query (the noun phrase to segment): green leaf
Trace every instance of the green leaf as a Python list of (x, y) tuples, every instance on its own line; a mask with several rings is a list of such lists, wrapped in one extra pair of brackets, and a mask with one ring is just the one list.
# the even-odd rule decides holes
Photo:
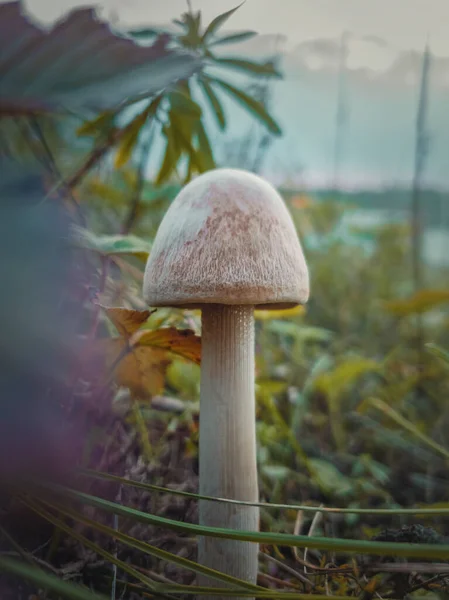
[(449, 303), (449, 290), (445, 289), (424, 289), (419, 291), (409, 298), (402, 300), (397, 300), (385, 302), (384, 306), (387, 311), (398, 316), (408, 316), (414, 314), (419, 314), (427, 312), (435, 308), (441, 304)]
[(86, 229), (79, 227), (74, 227), (74, 242), (80, 247), (91, 250), (105, 256), (112, 255), (130, 255), (138, 257), (145, 261), (147, 260), (151, 247), (149, 243), (134, 235), (97, 235)]
[(335, 466), (328, 461), (316, 458), (311, 458), (309, 461), (309, 465), (313, 474), (314, 480), (324, 493), (332, 493), (340, 497), (350, 495), (354, 490), (354, 486), (351, 479), (342, 474)]
[(285, 392), (288, 387), (288, 382), (284, 381), (265, 379), (257, 379), (256, 387), (261, 389), (265, 392), (273, 396), (279, 395)]
[(193, 100), (188, 92), (178, 88), (169, 93), (169, 97), (171, 108), (181, 113), (183, 118), (192, 118), (199, 119), (202, 114), (202, 110), (199, 104)]
[[(107, 109), (113, 108), (130, 99), (143, 94), (149, 95), (162, 90), (176, 81), (190, 77), (202, 67), (203, 61), (201, 57), (185, 50), (170, 48), (159, 45), (141, 46), (121, 35), (115, 35), (108, 26), (96, 17), (94, 9), (75, 9), (57, 22), (53, 27), (44, 29), (38, 26), (21, 11), (21, 2), (0, 3), (0, 57), (6, 55), (8, 59), (2, 72), (2, 83), (0, 87), (0, 100), (4, 109), (9, 107), (26, 112), (41, 110), (67, 110), (77, 111), (82, 108)], [(24, 52), (22, 43), (11, 44), (10, 36), (5, 34), (12, 29), (16, 40), (25, 40), (32, 45), (33, 52)], [(95, 44), (95, 53), (89, 50)]]
[(229, 83), (214, 77), (210, 77), (209, 79), (218, 85), (219, 85), (232, 96), (247, 110), (256, 116), (267, 128), (271, 133), (278, 136), (282, 134), (282, 132), (279, 126), (266, 110), (262, 103), (252, 98), (247, 94)]
[(106, 596), (93, 593), (87, 588), (61, 580), (47, 573), (42, 570), (23, 563), (19, 561), (1, 556), (0, 559), (0, 570), (17, 576), (32, 582), (39, 587), (54, 592), (60, 596), (73, 600), (107, 600)]
[(310, 343), (319, 342), (326, 342), (331, 340), (334, 336), (333, 332), (322, 328), (307, 326), (293, 322), (277, 320), (268, 322), (267, 329), (272, 332), (282, 336), (289, 336), (302, 341)]
[(182, 17), (185, 24), (185, 28), (186, 32), (180, 39), (181, 43), (188, 48), (197, 48), (201, 43), (200, 29), (201, 23), (201, 12), (197, 11), (196, 13), (192, 13), (188, 12), (184, 13)]
[(163, 28), (146, 28), (142, 29), (132, 30), (127, 31), (127, 34), (132, 37), (138, 39), (147, 39), (151, 37), (163, 35), (169, 35), (169, 32)]
[(115, 115), (114, 111), (105, 111), (98, 116), (94, 119), (87, 121), (81, 126), (77, 129), (77, 135), (81, 137), (84, 136), (92, 136), (97, 135), (100, 131), (104, 130), (112, 125), (114, 121)]
[(425, 343), (425, 348), (432, 354), (437, 357), (447, 365), (449, 365), (449, 353), (448, 351), (433, 343), (427, 343), (426, 345)]
[(217, 121), (219, 126), (222, 130), (225, 128), (226, 124), (225, 116), (223, 108), (220, 102), (208, 80), (204, 77), (198, 80), (211, 106), (214, 115)]
[(179, 159), (182, 153), (182, 149), (177, 142), (175, 136), (175, 131), (172, 125), (172, 123), (164, 128), (163, 132), (166, 139), (166, 144), (164, 156), (156, 181), (156, 186), (168, 180), (171, 175), (176, 168)]
[(252, 38), (257, 35), (257, 32), (248, 30), (249, 31), (244, 31), (219, 38), (213, 41), (209, 44), (210, 46), (219, 45), (231, 44), (241, 42)]
[(115, 160), (115, 168), (118, 169), (124, 166), (130, 159), (134, 148), (137, 143), (140, 134), (148, 119), (156, 113), (164, 96), (159, 95), (138, 115), (126, 126), (117, 149)]
[(100, 198), (104, 205), (109, 205), (114, 208), (123, 207), (124, 201), (126, 200), (126, 196), (123, 191), (123, 189), (121, 189), (115, 185), (107, 184), (98, 177), (92, 178), (85, 184), (86, 195)]
[(119, 169), (127, 163), (131, 157), (134, 148), (137, 143), (139, 136), (147, 118), (147, 114), (143, 113), (135, 118), (125, 129), (122, 135), (119, 143), (117, 149), (114, 164), (115, 168)]
[(177, 397), (179, 396), (184, 399), (191, 400), (196, 400), (199, 396), (200, 372), (198, 365), (181, 360), (174, 360), (167, 369), (167, 382), (173, 389), (177, 391)]
[(187, 26), (185, 22), (179, 19), (174, 19), (173, 18), (172, 23), (180, 27), (185, 30), (186, 30)]
[(269, 77), (283, 78), (281, 74), (275, 67), (273, 63), (269, 61), (264, 63), (260, 63), (238, 58), (217, 58), (213, 57), (213, 63), (222, 66), (229, 67), (244, 71), (244, 72), (257, 75), (263, 75)]
[(316, 388), (329, 395), (332, 399), (336, 399), (344, 393), (348, 387), (355, 383), (358, 378), (370, 373), (379, 373), (381, 370), (381, 366), (378, 362), (361, 357), (355, 356), (347, 359), (339, 364), (331, 371), (326, 373), (322, 373), (316, 378), (315, 383)]
[(193, 139), (197, 125), (190, 120), (182, 118), (176, 111), (170, 111), (169, 117), (175, 140), (182, 152), (186, 152), (189, 158), (191, 167), (200, 173), (207, 169), (203, 168), (200, 155), (193, 145)]
[(401, 427), (430, 448), (447, 460), (449, 460), (449, 450), (439, 444), (420, 431), (414, 424), (409, 421), (385, 402), (383, 400), (376, 398), (371, 398), (366, 401), (366, 403), (376, 408), (388, 416)]
[(305, 306), (299, 305), (289, 309), (271, 310), (255, 310), (255, 319), (263, 321), (270, 321), (288, 319), (303, 315), (305, 314)]
[(222, 25), (241, 7), (244, 2), (230, 10), (226, 12), (219, 15), (212, 20), (206, 29), (202, 37), (203, 43), (207, 41), (209, 37), (215, 34)]
[(206, 170), (214, 169), (216, 165), (212, 150), (207, 133), (201, 120), (199, 120), (196, 126), (196, 129), (198, 141), (198, 149), (197, 153), (198, 159), (201, 165), (201, 172), (208, 171)]
[(277, 481), (284, 481), (291, 477), (291, 471), (288, 467), (281, 465), (272, 465), (268, 464), (262, 466), (262, 473), (267, 477), (272, 480)]

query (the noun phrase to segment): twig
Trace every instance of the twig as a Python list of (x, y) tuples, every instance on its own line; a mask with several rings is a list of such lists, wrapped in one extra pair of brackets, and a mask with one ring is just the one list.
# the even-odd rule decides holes
[[(322, 518), (323, 513), (317, 512), (314, 516), (308, 533), (308, 537), (311, 537), (316, 529), (319, 523)], [(304, 550), (304, 573), (308, 575), (307, 568), (307, 561), (308, 549), (307, 546)], [(321, 503), (320, 508), (324, 507)]]
[(4, 551), (5, 552), (0, 552), (0, 556), (20, 557), (28, 561), (31, 565), (36, 566), (36, 564), (44, 567), (54, 574), (59, 576), (63, 573), (63, 569), (58, 569), (53, 566), (49, 563), (44, 560), (34, 556), (26, 552)]
[(409, 593), (413, 593), (412, 592), (422, 588), (427, 589), (431, 589), (431, 587), (434, 587), (434, 584), (439, 581), (443, 579), (447, 579), (445, 575), (437, 575), (425, 581), (422, 581), (414, 585), (410, 588)]
[(66, 182), (66, 185), (71, 189), (75, 188), (81, 181), (91, 168), (102, 158), (115, 142), (119, 140), (125, 129), (113, 129), (104, 141), (95, 148), (93, 150), (82, 165), (77, 170)]
[[(293, 530), (294, 535), (299, 535), (301, 531), (303, 523), (303, 518), (304, 512), (302, 511), (298, 511), (297, 514), (294, 527), (294, 532)], [(299, 555), (299, 551), (297, 547), (294, 547), (293, 550), (294, 557), (296, 561), (297, 562), (303, 565), (304, 564)]]
[[(112, 576), (111, 596), (111, 600), (116, 600), (117, 575), (117, 566), (115, 561), (112, 566), (112, 570), (113, 578)], [(113, 514), (113, 529), (118, 532), (119, 526), (119, 519), (117, 514)], [(117, 540), (114, 540), (114, 550), (113, 555), (117, 560), (118, 552), (118, 545)], [(121, 502), (121, 498), (122, 486), (120, 486), (117, 495), (116, 501), (119, 503)]]
[(363, 566), (363, 571), (375, 572), (408, 573), (414, 573), (445, 574), (449, 574), (449, 563), (377, 563), (372, 565)]
[(262, 557), (275, 565), (303, 583), (308, 585), (312, 588), (314, 588), (314, 584), (306, 577), (282, 562), (275, 558), (270, 555), (260, 551), (259, 553), (259, 557)]
[(24, 550), (8, 532), (0, 524), (0, 532), (2, 537), (4, 537), (15, 550), (14, 552), (2, 552), (2, 555), (9, 554), (21, 556), (22, 559), (28, 562), (33, 565), (34, 557)]
[[(44, 151), (47, 158), (47, 167), (52, 174), (54, 176), (63, 181), (62, 175), (57, 165), (56, 161), (39, 123), (36, 117), (34, 115), (30, 120), (31, 127), (39, 141)], [(71, 188), (66, 185), (64, 185), (65, 190), (74, 208), (80, 223), (85, 227), (86, 222), (82, 211), (73, 193)]]
[(269, 583), (273, 583), (279, 586), (282, 586), (297, 590), (301, 590), (302, 588), (298, 585), (291, 582), (276, 578), (274, 576), (259, 572), (258, 575), (258, 583), (259, 581), (260, 580), (265, 581)]
[[(108, 270), (108, 256), (100, 256), (101, 263), (100, 272), (98, 287), (98, 294), (103, 294), (105, 289)], [(87, 345), (91, 345), (95, 337), (96, 332), (98, 327), (101, 310), (100, 304), (97, 301), (94, 305), (94, 315), (91, 328), (88, 334), (87, 339)]]

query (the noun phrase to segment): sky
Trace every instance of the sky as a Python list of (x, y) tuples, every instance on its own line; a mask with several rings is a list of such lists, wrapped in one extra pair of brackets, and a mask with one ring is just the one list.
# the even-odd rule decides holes
[[(284, 33), (293, 44), (315, 37), (336, 37), (343, 31), (352, 31), (360, 35), (377, 36), (402, 49), (422, 49), (428, 34), (434, 51), (437, 55), (449, 55), (449, 37), (446, 32), (449, 19), (449, 2), (445, 0), (246, 0), (229, 23), (234, 29), (247, 28), (254, 29), (261, 33)], [(115, 11), (120, 21), (135, 25), (165, 23), (185, 10), (187, 5), (185, 0), (102, 0), (98, 4), (104, 6), (107, 12)], [(31, 11), (45, 20), (55, 18), (70, 6), (91, 4), (80, 0), (28, 0), (24, 3)], [(192, 8), (201, 10), (206, 21), (238, 4), (238, 0), (192, 0)]]
[[(348, 32), (348, 81), (351, 113), (343, 169), (343, 179), (363, 184), (367, 182), (405, 181), (411, 178), (413, 169), (414, 127), (420, 72), (420, 59), (409, 51), (422, 52), (428, 40), (433, 54), (434, 85), (429, 111), (429, 125), (434, 135), (432, 156), (428, 160), (429, 182), (449, 187), (449, 158), (445, 155), (449, 144), (449, 128), (446, 108), (449, 104), (449, 38), (447, 31), (449, 20), (449, 0), (246, 0), (228, 21), (226, 27), (231, 30), (251, 29), (268, 36), (282, 35), (281, 49), (285, 57), (286, 80), (276, 84), (273, 91), (276, 116), (285, 127), (286, 135), (274, 144), (266, 168), (276, 169), (283, 164), (292, 172), (306, 169), (314, 182), (325, 181), (332, 169), (332, 151), (335, 133), (334, 123), (336, 103), (336, 52), (342, 32)], [(166, 24), (187, 9), (187, 0), (100, 0), (101, 14), (121, 27)], [(24, 4), (38, 21), (48, 23), (62, 15), (69, 7), (91, 5), (81, 0), (24, 0)], [(204, 22), (210, 22), (216, 15), (236, 6), (240, 0), (190, 0), (194, 10), (201, 10)], [(231, 136), (246, 128), (245, 115), (229, 105), (232, 116)], [(235, 48), (240, 52), (261, 52), (256, 43)], [(274, 37), (267, 37), (267, 43), (273, 43)]]

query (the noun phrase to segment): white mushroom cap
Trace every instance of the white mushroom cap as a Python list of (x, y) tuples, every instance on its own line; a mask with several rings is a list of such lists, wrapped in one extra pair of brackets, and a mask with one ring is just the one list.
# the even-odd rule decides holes
[(286, 308), (306, 303), (309, 293), (309, 276), (302, 249), (291, 217), (281, 197), (268, 182), (249, 172), (233, 169), (216, 169), (199, 176), (182, 189), (167, 211), (158, 230), (146, 268), (144, 279), (144, 297), (150, 306), (199, 307), (205, 304), (254, 305), (265, 308)]

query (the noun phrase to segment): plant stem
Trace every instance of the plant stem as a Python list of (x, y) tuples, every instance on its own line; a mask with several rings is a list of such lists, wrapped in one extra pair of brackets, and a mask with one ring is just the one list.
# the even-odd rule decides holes
[[(255, 421), (254, 364), (254, 306), (234, 306), (210, 305), (202, 310), (202, 365), (201, 382), (199, 464), (200, 470), (200, 494), (256, 502), (258, 498)], [(200, 564), (256, 584), (259, 545), (245, 542), (199, 537), (199, 560)], [(221, 527), (251, 531), (259, 531), (259, 507), (235, 506), (202, 500), (200, 504), (199, 517), (201, 525)], [(199, 577), (199, 585), (212, 585), (205, 577)]]
[(152, 129), (150, 123), (150, 130), (146, 141), (141, 149), (141, 156), (139, 165), (137, 171), (137, 180), (132, 195), (128, 213), (127, 215), (121, 231), (122, 234), (128, 234), (134, 225), (139, 213), (139, 203), (140, 203), (145, 182), (145, 172), (153, 140), (153, 136), (154, 126)]

